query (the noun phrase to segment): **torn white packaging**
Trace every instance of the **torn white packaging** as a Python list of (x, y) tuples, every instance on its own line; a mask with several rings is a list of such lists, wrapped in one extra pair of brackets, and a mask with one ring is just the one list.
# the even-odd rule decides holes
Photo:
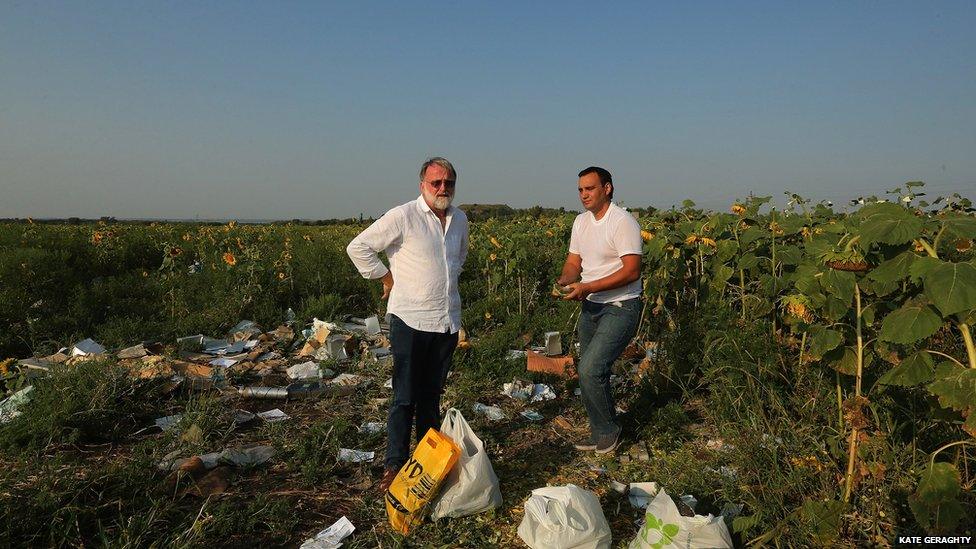
[(261, 419), (267, 422), (271, 423), (286, 420), (291, 418), (280, 409), (275, 408), (267, 411), (257, 413), (256, 416)]
[(222, 367), (230, 367), (234, 365), (239, 361), (235, 359), (226, 358), (220, 357), (222, 358), (217, 358), (210, 361), (209, 364), (213, 366)]
[(300, 549), (336, 549), (342, 546), (342, 540), (350, 535), (355, 531), (355, 527), (347, 517), (343, 516), (329, 527), (321, 531), (312, 538), (307, 539), (300, 547)]
[(371, 451), (364, 451), (344, 448), (340, 448), (338, 454), (339, 461), (354, 463), (370, 462), (375, 458), (375, 453)]
[(550, 386), (543, 384), (535, 384), (533, 387), (530, 402), (538, 402), (555, 399), (556, 395)]
[(561, 355), (562, 353), (560, 332), (547, 332), (544, 334), (545, 348), (544, 354), (548, 356), (554, 356)]
[(90, 338), (88, 338), (73, 344), (71, 351), (71, 356), (81, 356), (102, 354), (106, 352), (105, 348)]
[(0, 402), (0, 424), (9, 422), (22, 414), (21, 407), (30, 401), (30, 394), (33, 390), (33, 386), (28, 386), (14, 393), (9, 397)]
[(342, 386), (356, 386), (362, 383), (363, 377), (354, 374), (344, 373), (333, 378), (329, 383)]
[(365, 319), (366, 332), (370, 335), (377, 335), (381, 333), (381, 331), (378, 317), (374, 315)]
[(493, 406), (488, 406), (478, 402), (475, 402), (472, 406), (473, 411), (484, 416), (493, 421), (498, 421), (507, 419), (507, 415), (500, 408)]
[(627, 491), (629, 500), (632, 506), (638, 509), (643, 509), (647, 507), (653, 499), (659, 490), (659, 485), (655, 482), (640, 482), (630, 484)]
[(321, 377), (321, 371), (317, 362), (311, 361), (307, 361), (307, 362), (291, 366), (286, 370), (287, 374), (290, 379), (317, 379)]
[(520, 400), (528, 400), (534, 391), (534, 385), (528, 381), (515, 379), (510, 383), (504, 383), (502, 389), (501, 394)]

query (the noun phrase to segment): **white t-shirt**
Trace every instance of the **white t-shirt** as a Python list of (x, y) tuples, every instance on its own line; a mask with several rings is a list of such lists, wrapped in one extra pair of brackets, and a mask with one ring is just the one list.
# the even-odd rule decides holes
[[(642, 242), (639, 224), (630, 213), (611, 202), (607, 211), (601, 219), (597, 221), (591, 212), (585, 211), (576, 217), (572, 229), (569, 252), (580, 255), (582, 260), (582, 269), (581, 278), (584, 283), (600, 279), (612, 274), (623, 267), (621, 256), (642, 253)], [(621, 287), (590, 294), (587, 299), (597, 303), (607, 303), (639, 297), (642, 292), (642, 282), (639, 278), (633, 282)]]

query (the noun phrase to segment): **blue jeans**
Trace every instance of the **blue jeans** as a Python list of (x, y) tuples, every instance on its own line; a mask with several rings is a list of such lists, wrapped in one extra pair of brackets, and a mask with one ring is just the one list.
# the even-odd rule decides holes
[(580, 359), (578, 368), (582, 400), (589, 419), (592, 443), (612, 442), (622, 429), (616, 421), (615, 405), (610, 384), (611, 367), (637, 332), (642, 303), (639, 297), (619, 302), (602, 304), (584, 300), (579, 323)]
[(394, 363), (393, 382), (393, 400), (390, 406), (387, 424), (388, 441), (384, 465), (386, 469), (400, 469), (410, 456), (410, 437), (413, 424), (416, 419), (416, 438), (418, 443), (430, 428), (439, 429), (441, 421), (439, 411), (440, 399), (451, 364), (452, 355), (458, 341), (458, 334), (429, 332), (412, 329), (396, 316), (391, 314), (390, 325), (390, 339)]

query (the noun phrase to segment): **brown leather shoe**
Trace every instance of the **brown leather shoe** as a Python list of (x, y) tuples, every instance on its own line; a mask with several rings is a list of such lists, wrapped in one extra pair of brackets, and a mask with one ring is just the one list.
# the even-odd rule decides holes
[(382, 478), (379, 483), (378, 487), (379, 491), (385, 493), (389, 488), (398, 474), (398, 470), (394, 469), (386, 469)]

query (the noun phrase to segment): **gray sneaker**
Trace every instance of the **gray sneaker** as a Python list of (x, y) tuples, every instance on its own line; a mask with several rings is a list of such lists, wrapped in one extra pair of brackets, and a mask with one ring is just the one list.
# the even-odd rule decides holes
[(595, 450), (596, 454), (605, 454), (613, 452), (619, 446), (620, 440), (621, 431), (618, 431), (616, 435), (611, 439), (607, 439), (600, 441), (600, 443), (596, 445)]
[(579, 451), (593, 451), (598, 449), (598, 445), (592, 441), (592, 437), (588, 437), (588, 438), (581, 442), (574, 444), (574, 448)]

